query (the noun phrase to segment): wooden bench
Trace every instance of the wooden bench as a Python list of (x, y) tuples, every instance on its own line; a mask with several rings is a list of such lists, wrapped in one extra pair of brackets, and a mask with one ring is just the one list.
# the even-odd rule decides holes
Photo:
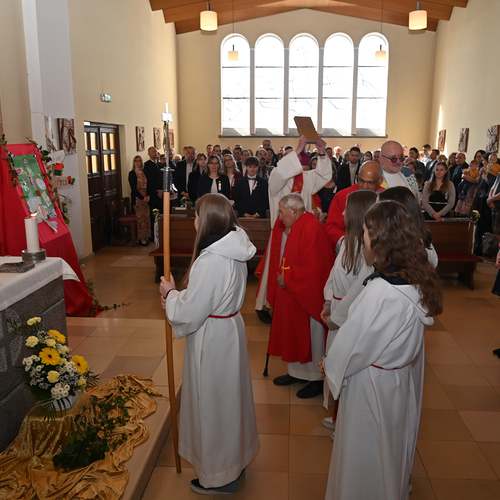
[(478, 262), (482, 262), (482, 258), (472, 254), (473, 242), (474, 223), (468, 219), (447, 219), (440, 221), (426, 221), (428, 228), (432, 235), (432, 243), (438, 255), (439, 261), (437, 271), (439, 274), (458, 273), (459, 280), (472, 290), (474, 290), (474, 282), (473, 275)]
[[(170, 251), (171, 267), (188, 267), (193, 252), (196, 233), (194, 226), (194, 217), (190, 217), (176, 214), (170, 216)], [(241, 226), (246, 230), (251, 241), (256, 246), (257, 251), (253, 258), (248, 263), (251, 269), (256, 267), (266, 249), (268, 240), (270, 235), (270, 223), (269, 219), (253, 219), (241, 218), (237, 220)], [(153, 256), (156, 269), (155, 282), (159, 282), (160, 278), (163, 274), (163, 217), (159, 218), (159, 235), (160, 247), (152, 251), (149, 255)]]

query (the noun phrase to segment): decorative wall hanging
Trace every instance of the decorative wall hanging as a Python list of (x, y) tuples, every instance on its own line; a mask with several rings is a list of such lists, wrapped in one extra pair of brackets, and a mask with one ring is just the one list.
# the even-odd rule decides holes
[(145, 147), (145, 128), (140, 126), (136, 126), (136, 150), (139, 151), (144, 151)]
[(469, 128), (462, 128), (461, 127), (460, 132), (458, 147), (458, 151), (463, 153), (467, 151), (468, 143), (469, 132)]
[(440, 152), (444, 151), (445, 147), (446, 139), (446, 130), (440, 130), (438, 134), (438, 148), (437, 148)]
[(487, 131), (487, 136), (486, 151), (490, 153), (493, 152), (495, 153), (498, 152), (499, 129), (499, 125), (493, 125), (495, 126), (490, 126)]
[(61, 148), (67, 154), (74, 154), (78, 151), (76, 147), (77, 143), (75, 133), (75, 128), (74, 119), (70, 119), (58, 118), (59, 137)]

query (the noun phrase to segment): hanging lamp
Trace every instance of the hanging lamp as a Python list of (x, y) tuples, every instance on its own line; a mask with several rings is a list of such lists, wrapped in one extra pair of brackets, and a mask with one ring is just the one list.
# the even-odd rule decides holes
[[(228, 61), (231, 62), (238, 62), (239, 58), (239, 54), (237, 50), (235, 50), (235, 47), (233, 43), (232, 50), (228, 52)], [(234, 0), (232, 2), (232, 7), (233, 23), (232, 21), (233, 26), (233, 30), (232, 32), (234, 38)]]
[(210, 1), (207, 4), (207, 10), (200, 13), (200, 29), (204, 31), (216, 31), (218, 26), (217, 21), (217, 13), (210, 10)]
[[(379, 50), (375, 52), (375, 62), (378, 63), (386, 63), (387, 59), (387, 54), (385, 50), (384, 51), (381, 44)], [(382, 0), (381, 13), (381, 27), (380, 31), (382, 35), (383, 33), (383, 29), (382, 31), (383, 25), (383, 10), (384, 0)]]
[(420, 10), (420, 1), (417, 1), (417, 9), (409, 13), (409, 30), (422, 30), (427, 28), (427, 11), (423, 10)]

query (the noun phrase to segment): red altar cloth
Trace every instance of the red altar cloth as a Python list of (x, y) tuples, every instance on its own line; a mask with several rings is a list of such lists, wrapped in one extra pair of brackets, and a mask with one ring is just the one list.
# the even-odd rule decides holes
[[(92, 299), (85, 282), (80, 266), (70, 232), (56, 203), (53, 204), (57, 215), (49, 221), (57, 221), (57, 233), (44, 222), (38, 223), (38, 228), (40, 247), (45, 249), (48, 257), (59, 257), (64, 259), (72, 268), (80, 280), (80, 282), (73, 280), (63, 280), (66, 313), (80, 317), (89, 310), (92, 305)], [(0, 234), (1, 255), (21, 256), (21, 251), (27, 248), (24, 222), (24, 218), (30, 216), (29, 208), (25, 200), (21, 198), (24, 194), (20, 185), (14, 187), (8, 167), (7, 152), (0, 147)], [(20, 145), (8, 145), (6, 149), (11, 152), (14, 156), (35, 155), (42, 175), (46, 175), (46, 170), (39, 153), (35, 146), (31, 144), (24, 144)], [(51, 189), (47, 178), (43, 178), (48, 189)]]

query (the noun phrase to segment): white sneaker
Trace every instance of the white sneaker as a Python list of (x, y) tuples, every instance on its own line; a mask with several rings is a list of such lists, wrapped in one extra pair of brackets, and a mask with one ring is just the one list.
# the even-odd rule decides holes
[(336, 423), (337, 422), (333, 421), (333, 417), (325, 417), (324, 419), (323, 417), (322, 424), (323, 426), (328, 429), (335, 430)]

